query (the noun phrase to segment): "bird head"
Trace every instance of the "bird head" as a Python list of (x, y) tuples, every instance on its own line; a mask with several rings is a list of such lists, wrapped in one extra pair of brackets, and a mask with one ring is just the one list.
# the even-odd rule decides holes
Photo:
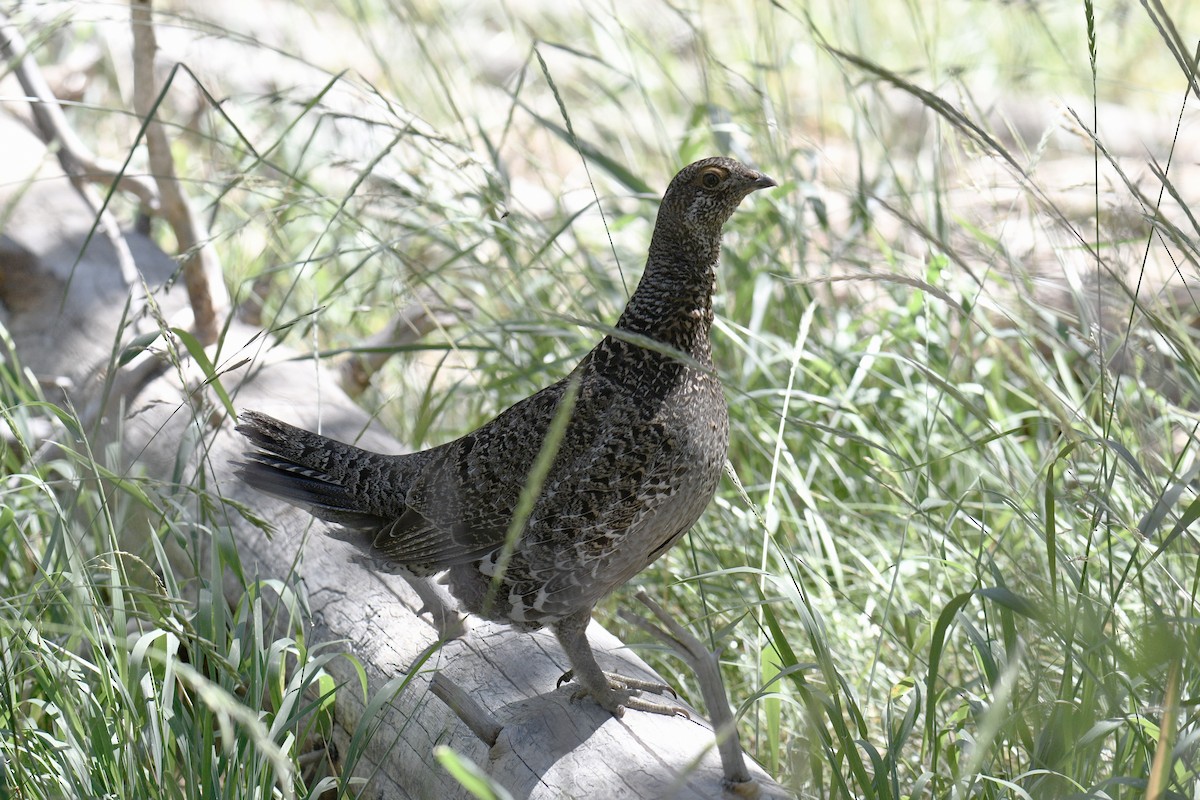
[(659, 216), (666, 212), (682, 222), (689, 234), (703, 238), (719, 237), (722, 227), (746, 196), (757, 190), (777, 186), (773, 179), (733, 159), (722, 157), (711, 157), (693, 163), (682, 169), (671, 182), (663, 198)]

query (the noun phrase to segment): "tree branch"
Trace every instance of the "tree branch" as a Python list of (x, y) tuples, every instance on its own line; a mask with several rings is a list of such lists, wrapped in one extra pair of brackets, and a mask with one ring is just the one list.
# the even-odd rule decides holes
[(154, 68), (157, 45), (153, 25), (151, 0), (131, 0), (134, 74), (134, 104), (136, 112), (146, 123), (145, 133), (150, 169), (156, 180), (161, 199), (162, 214), (173, 229), (181, 256), (184, 280), (194, 316), (194, 330), (198, 339), (205, 345), (216, 342), (230, 306), (220, 264), (207, 232), (185, 197), (177, 179), (169, 141), (162, 125), (155, 116), (158, 91)]
[(352, 397), (358, 397), (365, 391), (371, 379), (400, 348), (418, 341), (431, 331), (444, 327), (461, 318), (466, 310), (452, 311), (434, 297), (425, 296), (417, 299), (395, 315), (385, 329), (374, 335), (363, 343), (360, 354), (352, 354), (339, 368), (340, 386)]
[(665, 631), (643, 618), (624, 610), (619, 613), (621, 617), (671, 647), (695, 672), (716, 734), (716, 740), (724, 771), (726, 789), (738, 797), (757, 798), (761, 796), (761, 789), (752, 778), (746, 765), (727, 693), (720, 674), (718, 654), (705, 647), (703, 643), (680, 625), (660, 606), (643, 591), (638, 590), (636, 597), (666, 627)]
[(90, 208), (98, 223), (98, 228), (115, 250), (125, 286), (136, 286), (138, 278), (133, 258), (115, 219), (89, 181), (111, 182), (117, 180), (118, 187), (132, 191), (147, 205), (153, 206), (157, 201), (154, 191), (146, 182), (122, 174), (119, 168), (109, 164), (101, 164), (75, 134), (44, 78), (21, 33), (6, 17), (0, 15), (0, 55), (14, 62), (14, 70), (29, 102), (35, 125), (43, 141), (57, 144), (57, 159), (74, 187)]

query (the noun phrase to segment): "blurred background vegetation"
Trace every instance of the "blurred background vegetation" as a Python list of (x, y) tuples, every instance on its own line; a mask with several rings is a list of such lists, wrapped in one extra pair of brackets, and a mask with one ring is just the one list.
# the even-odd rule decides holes
[[(1196, 434), (1200, 405), (1194, 282), (1200, 230), (1189, 208), (1200, 182), (1195, 57), (1200, 8), (1193, 3), (946, 0), (918, 2), (255, 2), (157, 5), (162, 71), (179, 62), (158, 112), (172, 124), (178, 170), (209, 226), (240, 313), (294, 346), (343, 360), (404, 307), (427, 310), (434, 329), (387, 361), (360, 399), (402, 441), (417, 449), (456, 437), (566, 372), (617, 316), (639, 276), (659, 194), (679, 166), (717, 152), (751, 162), (782, 184), (747, 201), (727, 229), (713, 342), (732, 411), (731, 475), (696, 529), (636, 582), (717, 647), (748, 751), (801, 798), (1195, 797), (1200, 679)], [(122, 502), (157, 509), (159, 536), (206, 518), (161, 480), (144, 479), (107, 500), (79, 476), (103, 475), (103, 453), (67, 458), (38, 447), (31, 419), (69, 420), (11, 363), (2, 378), (7, 438), (0, 529), (7, 553), (0, 580), (0, 788), (7, 796), (252, 797), (280, 791), (279, 774), (301, 795), (338, 782), (290, 769), (319, 731), (289, 727), (301, 689), (321, 682), (320, 659), (302, 637), (273, 642), (254, 623), (258, 586), (240, 609), (220, 609), (211, 583), (237, 556), (199, 566), (196, 592), (180, 587), (154, 536), (136, 553), (117, 537)], [(107, 3), (19, 3), (8, 12), (37, 50), (76, 128), (100, 154), (123, 161), (134, 147), (127, 6)], [(208, 672), (180, 670), (180, 694), (150, 704), (131, 687), (163, 678), (180, 646), (209, 653)], [(125, 612), (174, 621), (135, 658), (124, 646)], [(674, 657), (647, 644), (639, 650), (695, 704), (699, 692)], [(635, 646), (646, 638), (616, 618), (625, 588), (597, 616)], [(154, 732), (154, 744), (118, 745), (120, 726)], [(158, 577), (139, 590), (130, 565)]]

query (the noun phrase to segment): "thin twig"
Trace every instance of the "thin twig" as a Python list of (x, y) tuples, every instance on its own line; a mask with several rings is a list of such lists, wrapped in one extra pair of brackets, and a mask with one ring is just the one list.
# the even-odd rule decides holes
[[(35, 124), (42, 139), (48, 143), (57, 143), (57, 157), (64, 172), (97, 219), (97, 227), (113, 247), (125, 286), (136, 286), (138, 282), (136, 266), (131, 253), (117, 222), (89, 181), (111, 182), (121, 170), (100, 164), (74, 133), (43, 76), (20, 31), (5, 17), (0, 14), (0, 56), (14, 63), (14, 70), (29, 100)], [(136, 185), (137, 181), (127, 181), (128, 186)]]
[(117, 190), (129, 193), (137, 197), (147, 213), (156, 213), (159, 207), (158, 193), (152, 182), (141, 176), (125, 174), (122, 166), (94, 155), (73, 131), (21, 33), (7, 18), (0, 14), (0, 55), (14, 63), (14, 72), (31, 105), (31, 110), (40, 135), (46, 143), (55, 142), (59, 145), (57, 156), (65, 172), (73, 178), (111, 186), (115, 180)]
[(671, 647), (695, 672), (715, 732), (718, 751), (721, 758), (727, 790), (738, 797), (755, 798), (760, 796), (760, 787), (753, 780), (746, 766), (728, 696), (720, 673), (718, 656), (678, 623), (660, 606), (643, 591), (638, 591), (635, 598), (648, 608), (667, 630), (663, 630), (644, 618), (625, 611), (620, 612), (621, 617)]
[(154, 73), (154, 64), (157, 47), (153, 25), (151, 0), (131, 0), (134, 73), (134, 104), (137, 114), (144, 120), (146, 141), (150, 171), (155, 177), (161, 198), (162, 214), (173, 229), (182, 259), (182, 271), (194, 317), (196, 337), (205, 345), (217, 341), (222, 323), (228, 313), (230, 303), (219, 262), (206, 230), (184, 195), (176, 176), (170, 144), (163, 126), (155, 116), (159, 94)]
[(354, 354), (340, 366), (340, 386), (352, 397), (360, 396), (368, 386), (371, 379), (400, 348), (418, 341), (431, 331), (444, 327), (460, 318), (462, 314), (449, 309), (433, 298), (421, 298), (407, 306), (395, 315), (384, 330), (374, 335), (363, 343), (360, 354)]

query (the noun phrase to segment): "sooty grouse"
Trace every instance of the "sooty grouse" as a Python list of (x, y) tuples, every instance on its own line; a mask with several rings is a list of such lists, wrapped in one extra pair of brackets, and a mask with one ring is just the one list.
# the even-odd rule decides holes
[[(359, 531), (385, 559), (421, 576), (443, 571), (450, 590), (468, 611), (524, 629), (550, 625), (569, 659), (579, 691), (619, 717), (625, 708), (671, 714), (681, 709), (640, 698), (641, 690), (662, 691), (670, 688), (600, 671), (585, 633), (595, 604), (664, 554), (693, 525), (713, 496), (727, 452), (728, 422), (725, 399), (711, 359), (712, 296), (723, 225), (750, 192), (777, 185), (772, 179), (729, 158), (713, 157), (686, 166), (672, 180), (661, 203), (643, 276), (616, 326), (567, 377), (520, 402), (480, 428), (450, 443), (408, 455), (381, 455), (332, 440), (254, 412), (243, 412), (237, 429), (258, 448), (241, 467), (242, 479), (257, 489), (305, 508), (318, 517)], [(544, 481), (516, 540), (506, 549), (506, 535), (528, 478), (563, 399), (574, 403)]]

